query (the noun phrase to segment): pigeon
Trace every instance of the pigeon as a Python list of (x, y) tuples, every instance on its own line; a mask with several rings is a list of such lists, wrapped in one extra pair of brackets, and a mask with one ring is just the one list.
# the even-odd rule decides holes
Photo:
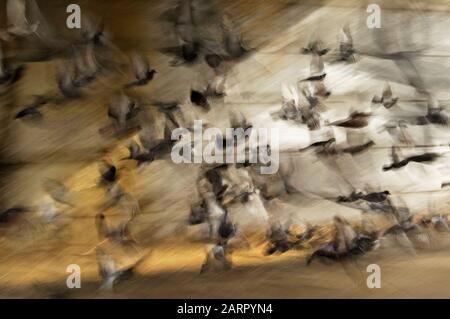
[(193, 90), (191, 90), (190, 96), (190, 100), (192, 104), (203, 108), (203, 109), (208, 110), (210, 109), (210, 106), (208, 102), (207, 98), (205, 94), (199, 91)]
[(315, 110), (307, 106), (306, 106), (302, 108), (301, 109), (301, 119), (304, 124), (306, 124), (309, 130), (316, 130), (320, 129), (321, 126), (320, 121), (320, 114)]
[(26, 0), (7, 0), (6, 4), (6, 8), (7, 26), (6, 30), (8, 34), (14, 37), (25, 37), (34, 33), (35, 33), (39, 25), (39, 21), (31, 23), (28, 20), (26, 12), (27, 11)]
[(205, 172), (205, 176), (209, 182), (212, 186), (214, 195), (216, 199), (221, 200), (223, 196), (229, 185), (225, 184), (221, 175), (221, 170), (226, 169), (227, 165), (222, 165), (217, 167), (216, 167), (209, 170)]
[(439, 105), (439, 103), (436, 98), (432, 95), (430, 94), (428, 101), (427, 108), (427, 114), (425, 117), (428, 122), (432, 124), (445, 125), (449, 124), (448, 123), (448, 118), (445, 114), (441, 113), (442, 109)]
[(176, 115), (183, 116), (180, 107), (179, 103), (175, 101), (167, 102), (163, 102), (155, 101), (157, 102), (152, 102), (151, 105), (156, 107), (157, 108), (159, 112), (163, 113), (167, 120), (176, 128), (177, 128), (181, 127), (176, 117)]
[(135, 160), (137, 156), (141, 153), (141, 149), (139, 145), (139, 144), (134, 141), (131, 141), (128, 145), (128, 149), (130, 154), (129, 155), (129, 156), (121, 160), (124, 160), (131, 159)]
[(109, 185), (113, 183), (117, 180), (118, 175), (118, 171), (116, 167), (116, 166), (113, 165), (104, 160), (100, 163), (99, 167), (100, 175), (100, 185)]
[(99, 272), (101, 279), (101, 283), (99, 289), (109, 291), (113, 289), (115, 284), (119, 283), (120, 281), (125, 280), (131, 278), (134, 274), (136, 267), (144, 261), (148, 254), (145, 254), (141, 257), (135, 262), (133, 264), (121, 269), (118, 266), (116, 262), (109, 253), (108, 253), (103, 249), (97, 246), (96, 253), (99, 270)]
[(282, 253), (286, 252), (286, 251), (290, 250), (296, 246), (296, 242), (290, 241), (289, 238), (290, 233), (288, 229), (282, 226), (282, 225), (278, 223), (272, 226), (269, 233), (269, 243), (265, 251), (265, 255), (271, 255), (277, 252)]
[(96, 21), (90, 16), (84, 14), (83, 19), (82, 34), (85, 44), (92, 44), (95, 46), (102, 46), (108, 44), (109, 42), (106, 35), (105, 28), (103, 21)]
[(283, 84), (282, 87), (282, 105), (280, 110), (272, 114), (272, 117), (278, 117), (284, 120), (301, 120), (301, 114), (299, 106), (299, 99), (300, 99), (297, 87)]
[(330, 50), (330, 49), (326, 47), (322, 40), (318, 39), (319, 40), (314, 40), (310, 41), (306, 47), (302, 48), (301, 52), (304, 54), (316, 54), (320, 56), (327, 54)]
[(333, 241), (318, 248), (307, 258), (307, 265), (310, 265), (313, 260), (319, 258), (324, 258), (336, 261), (341, 261), (363, 255), (368, 252), (374, 249), (378, 246), (378, 233), (373, 233), (369, 235), (358, 234), (346, 220), (338, 216), (334, 216), (334, 225), (337, 232)]
[(230, 258), (230, 254), (229, 249), (226, 244), (218, 243), (210, 248), (207, 252), (206, 258), (200, 269), (200, 275), (207, 271), (216, 263), (220, 265), (222, 270), (229, 270), (232, 265)]
[(76, 85), (75, 80), (70, 70), (65, 66), (60, 66), (57, 73), (57, 79), (58, 87), (64, 98), (68, 99), (72, 99), (81, 97), (81, 92), (78, 86)]
[(12, 207), (0, 213), (0, 226), (14, 222), (21, 215), (30, 211), (29, 208), (23, 207)]
[(190, 225), (195, 225), (203, 223), (207, 221), (208, 213), (206, 202), (203, 200), (199, 203), (198, 203), (191, 205), (191, 209), (188, 220)]
[(374, 103), (380, 103), (387, 109), (389, 109), (395, 105), (396, 105), (397, 101), (398, 101), (398, 97), (394, 97), (392, 91), (391, 87), (389, 83), (386, 83), (382, 93), (382, 96), (374, 96), (373, 100), (371, 101)]
[(73, 193), (62, 183), (58, 181), (53, 179), (48, 178), (44, 180), (43, 185), (45, 191), (49, 194), (52, 199), (59, 203), (71, 206), (73, 206)]
[(372, 146), (376, 144), (372, 141), (368, 141), (368, 142), (359, 145), (349, 146), (347, 147), (342, 149), (341, 152), (346, 153), (353, 155), (355, 155), (365, 151)]
[(303, 151), (310, 148), (315, 148), (317, 154), (321, 155), (332, 156), (344, 153), (354, 155), (364, 152), (375, 144), (372, 140), (365, 143), (357, 145), (353, 145), (338, 149), (335, 144), (336, 141), (334, 137), (327, 140), (317, 142), (310, 145), (306, 148), (299, 151)]
[(48, 101), (47, 97), (41, 96), (37, 96), (34, 102), (30, 105), (26, 107), (16, 114), (15, 117), (16, 119), (27, 118), (39, 119), (43, 116), (40, 110), (38, 109), (43, 105), (45, 105)]
[(393, 169), (397, 169), (401, 168), (405, 166), (410, 162), (425, 163), (431, 162), (437, 159), (440, 155), (436, 153), (426, 153), (418, 155), (410, 156), (400, 161), (398, 155), (397, 155), (395, 147), (392, 147), (392, 151), (391, 149), (393, 163), (392, 164), (383, 166), (383, 171), (388, 171)]
[(73, 82), (76, 87), (82, 87), (88, 84), (94, 80), (99, 70), (98, 64), (96, 60), (93, 43), (88, 43), (80, 47), (74, 47), (73, 59), (75, 70), (75, 76)]
[(25, 67), (24, 66), (20, 66), (13, 68), (12, 68), (6, 64), (4, 58), (3, 54), (2, 43), (0, 39), (0, 85), (12, 84), (18, 81), (22, 76), (25, 69)]
[(319, 81), (323, 80), (326, 76), (326, 74), (324, 70), (324, 65), (322, 57), (320, 55), (314, 54), (311, 60), (310, 67), (310, 76), (305, 79), (301, 80), (301, 82), (306, 81)]
[(135, 86), (140, 86), (148, 84), (152, 80), (154, 76), (157, 71), (151, 68), (149, 64), (147, 59), (143, 55), (136, 53), (131, 54), (131, 59), (136, 80), (130, 83), (125, 86), (127, 88)]
[(224, 48), (226, 52), (228, 58), (234, 60), (239, 59), (246, 55), (250, 51), (243, 43), (241, 34), (239, 30), (228, 15), (224, 15), (221, 26), (223, 34), (223, 40)]
[(434, 216), (431, 218), (431, 222), (434, 226), (437, 231), (439, 232), (446, 233), (450, 233), (450, 228), (448, 224), (448, 215), (444, 214), (439, 214), (441, 215)]
[(245, 117), (239, 110), (234, 109), (229, 112), (230, 116), (230, 122), (231, 128), (236, 129), (234, 130), (242, 128), (245, 131), (252, 128), (253, 126)]
[(135, 242), (134, 238), (131, 236), (129, 228), (129, 220), (120, 224), (117, 228), (111, 229), (108, 227), (104, 213), (98, 213), (95, 217), (95, 224), (97, 231), (98, 238), (101, 240), (107, 239), (118, 242), (124, 245), (136, 243)]
[(174, 23), (175, 31), (178, 43), (178, 46), (163, 49), (162, 51), (167, 54), (175, 55), (175, 59), (171, 63), (172, 66), (177, 66), (185, 64), (191, 64), (196, 62), (201, 52), (201, 46), (196, 34), (196, 25), (193, 19), (193, 9), (191, 0), (180, 0), (175, 13), (176, 17)]
[(338, 55), (339, 53), (338, 61), (355, 62), (355, 57), (354, 55), (356, 52), (353, 45), (353, 39), (348, 25), (347, 25), (342, 28), (342, 29), (339, 35), (339, 40)]
[(136, 155), (135, 154), (134, 160), (138, 161), (138, 166), (139, 166), (147, 162), (151, 162), (155, 160), (163, 157), (170, 152), (173, 146), (177, 141), (171, 139), (171, 132), (168, 126), (166, 124), (164, 131), (164, 136), (162, 139), (158, 139), (149, 141), (142, 142), (145, 138), (142, 136), (140, 136), (141, 142), (146, 149), (147, 150)]
[(369, 124), (368, 119), (370, 116), (370, 114), (357, 112), (354, 112), (346, 119), (331, 123), (328, 125), (338, 126), (348, 128), (361, 128), (365, 127)]
[(225, 210), (225, 214), (223, 216), (218, 229), (218, 233), (220, 240), (224, 241), (228, 241), (230, 239), (235, 236), (237, 230), (237, 226), (230, 221), (228, 217), (228, 212), (229, 211)]
[(32, 105), (32, 106), (27, 107), (22, 110), (16, 114), (15, 118), (17, 119), (22, 118), (28, 117), (29, 118), (34, 118), (34, 119), (38, 118), (42, 118), (42, 113), (39, 111), (37, 106)]
[(121, 130), (126, 130), (128, 121), (132, 119), (137, 115), (140, 110), (135, 101), (131, 100), (126, 94), (121, 93), (113, 99), (110, 103), (108, 110), (108, 116), (113, 119), (114, 119), (120, 131)]
[(377, 237), (373, 236), (362, 235), (358, 235), (352, 243), (350, 248), (344, 251), (337, 251), (335, 247), (334, 248), (334, 243), (330, 243), (321, 247), (313, 252), (308, 258), (306, 264), (310, 265), (314, 259), (323, 258), (334, 261), (343, 261), (347, 259), (355, 258), (363, 255), (377, 248), (379, 244)]
[(337, 202), (354, 202), (358, 200), (363, 200), (372, 203), (379, 203), (383, 202), (387, 200), (390, 193), (389, 191), (385, 191), (381, 192), (376, 192), (365, 194), (361, 192), (352, 192), (351, 196), (346, 197), (344, 196), (340, 196), (337, 198)]

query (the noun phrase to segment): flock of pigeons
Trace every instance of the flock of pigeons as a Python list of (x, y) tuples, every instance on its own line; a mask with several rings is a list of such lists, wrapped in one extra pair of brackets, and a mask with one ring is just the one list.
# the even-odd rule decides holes
[[(63, 59), (56, 76), (57, 91), (35, 96), (33, 102), (15, 115), (16, 120), (38, 120), (44, 116), (43, 106), (54, 104), (62, 105), (70, 101), (88, 98), (84, 90), (102, 76), (116, 70), (119, 66), (110, 60), (121, 51), (109, 37), (103, 25), (86, 18), (80, 36), (75, 40), (49, 40), (52, 36), (43, 33), (44, 20), (31, 21), (26, 12), (26, 3), (34, 8), (34, 18), (38, 9), (34, 1), (7, 0), (8, 27), (0, 31), (0, 86), (12, 86), (26, 75), (26, 64), (4, 58), (2, 49), (5, 42), (24, 41), (31, 37), (37, 38), (48, 52), (39, 59)], [(416, 244), (430, 244), (431, 231), (450, 233), (447, 215), (429, 215), (416, 218), (404, 207), (396, 207), (391, 200), (389, 191), (371, 193), (356, 191), (336, 198), (337, 203), (381, 214), (391, 221), (388, 229), (380, 229), (370, 222), (356, 226), (342, 217), (336, 216), (331, 226), (333, 236), (325, 243), (315, 244), (320, 236), (322, 226), (306, 225), (301, 231), (289, 224), (272, 222), (267, 233), (265, 254), (270, 255), (296, 249), (308, 249), (307, 265), (317, 258), (338, 261), (356, 258), (376, 248), (381, 237), (392, 236), (403, 246), (413, 250)], [(230, 206), (236, 203), (248, 204), (259, 198), (268, 206), (281, 193), (293, 194), (297, 191), (280, 177), (283, 190), (274, 195), (269, 182), (257, 174), (258, 164), (246, 163), (239, 164), (202, 165), (196, 184), (199, 200), (194, 203), (187, 218), (189, 225), (207, 224), (208, 228), (208, 249), (201, 273), (215, 266), (225, 269), (232, 267), (231, 255), (234, 247), (248, 240), (229, 214)], [(161, 101), (144, 102), (130, 94), (135, 88), (148, 85), (159, 74), (150, 65), (143, 54), (134, 52), (129, 55), (134, 76), (134, 81), (118, 84), (119, 93), (114, 96), (106, 112), (112, 122), (111, 126), (100, 130), (99, 134), (123, 138), (137, 132), (137, 138), (129, 141), (129, 156), (121, 160), (134, 161), (138, 166), (165, 158), (177, 141), (171, 139), (171, 131), (180, 126), (183, 110), (179, 102)], [(188, 67), (195, 63), (206, 63), (215, 74), (205, 90), (190, 90), (187, 95), (192, 106), (203, 112), (210, 112), (216, 99), (223, 99), (226, 95), (225, 84), (227, 75), (235, 63), (252, 54), (252, 50), (244, 44), (239, 29), (228, 16), (224, 16), (221, 26), (222, 40), (219, 44), (211, 45), (196, 32), (195, 9), (190, 0), (180, 0), (170, 19), (177, 42), (176, 46), (161, 50), (166, 54), (174, 57), (170, 64), (174, 67), (182, 66)], [(331, 123), (322, 119), (322, 112), (326, 111), (326, 100), (332, 94), (325, 84), (324, 58), (330, 55), (331, 63), (357, 63), (357, 54), (349, 28), (344, 26), (337, 49), (331, 50), (319, 40), (311, 41), (301, 52), (312, 55), (309, 77), (299, 80), (297, 87), (284, 87), (282, 108), (271, 116), (275, 119), (306, 125), (311, 132), (325, 126), (359, 129), (368, 126), (371, 114), (354, 112), (346, 119)], [(95, 221), (99, 242), (95, 247), (101, 279), (101, 288), (110, 289), (120, 280), (128, 278), (148, 254), (143, 254), (136, 261), (123, 267), (110, 251), (110, 247), (136, 250), (139, 244), (130, 230), (131, 223), (140, 212), (139, 201), (119, 184), (120, 169), (117, 164), (105, 159), (100, 165), (98, 186), (106, 191), (107, 199), (100, 206)], [(59, 181), (48, 180), (43, 184), (52, 202), (39, 209), (48, 222), (54, 222), (61, 214), (56, 205), (75, 206), (74, 193)], [(318, 157), (331, 158), (343, 153), (354, 155), (365, 151), (374, 145), (373, 141), (341, 148), (337, 147), (335, 136), (312, 144), (305, 149), (313, 149)], [(428, 93), (428, 113), (419, 117), (392, 121), (396, 130), (409, 121), (418, 125), (448, 125), (448, 120), (434, 97)], [(165, 118), (163, 138), (153, 137), (139, 116), (145, 112), (146, 102)], [(412, 162), (431, 162), (440, 156), (434, 153), (426, 153), (401, 159), (392, 147), (392, 163), (383, 166), (384, 171), (401, 169)], [(0, 229), (4, 229), (24, 215), (37, 209), (28, 207), (13, 207), (0, 214)], [(388, 84), (380, 96), (374, 96), (372, 103), (388, 109), (393, 108), (398, 101)], [(252, 129), (252, 124), (238, 111), (231, 111), (229, 120), (233, 128)], [(113, 227), (104, 212), (111, 207), (118, 207), (123, 214), (123, 221)], [(217, 141), (225, 147), (225, 141)]]

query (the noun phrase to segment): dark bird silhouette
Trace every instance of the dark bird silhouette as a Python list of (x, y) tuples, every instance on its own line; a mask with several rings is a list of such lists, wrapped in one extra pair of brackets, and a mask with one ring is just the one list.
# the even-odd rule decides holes
[(133, 159), (133, 160), (141, 153), (141, 149), (139, 145), (135, 141), (131, 141), (128, 145), (128, 147), (127, 147), (129, 151), (129, 156), (121, 160)]
[(205, 176), (207, 179), (211, 184), (213, 188), (213, 192), (216, 198), (216, 199), (221, 200), (229, 185), (225, 184), (222, 177), (221, 172), (223, 170), (227, 168), (227, 165), (222, 165), (208, 170), (208, 171), (205, 172)]
[(74, 46), (73, 51), (73, 55), (72, 59), (74, 63), (74, 78), (73, 82), (76, 87), (82, 87), (92, 82), (96, 77), (99, 70), (99, 66), (95, 57), (94, 44), (92, 43), (88, 43), (80, 46)]
[(154, 76), (157, 71), (151, 68), (149, 63), (146, 57), (145, 58), (142, 54), (134, 53), (131, 56), (131, 60), (136, 80), (130, 83), (125, 86), (127, 88), (135, 86), (140, 86), (148, 84), (152, 80)]
[(376, 192), (365, 194), (361, 192), (354, 192), (348, 196), (340, 196), (337, 198), (337, 202), (354, 202), (358, 200), (363, 200), (372, 203), (378, 203), (383, 202), (387, 200), (390, 193), (389, 191), (385, 191), (381, 192)]
[(327, 54), (330, 50), (330, 49), (326, 47), (322, 40), (319, 39), (315, 40), (309, 41), (307, 46), (303, 48), (302, 48), (301, 52), (304, 54), (316, 54), (321, 56)]
[(12, 67), (13, 66), (7, 64), (4, 58), (4, 56), (2, 48), (2, 42), (0, 39), (0, 85), (3, 85), (12, 84), (18, 81), (22, 76), (25, 70), (25, 67), (21, 65), (22, 66)]
[(374, 103), (380, 103), (387, 109), (388, 109), (392, 107), (397, 103), (398, 99), (398, 97), (394, 97), (392, 91), (391, 87), (389, 83), (386, 83), (386, 84), (382, 92), (381, 98), (380, 96), (374, 96), (373, 100), (371, 101)]
[(14, 207), (7, 209), (7, 210), (0, 213), (0, 226), (3, 225), (9, 224), (15, 221), (21, 216), (25, 213), (27, 213), (30, 211), (29, 208), (23, 207)]
[(331, 123), (329, 124), (331, 125), (343, 127), (348, 128), (361, 128), (365, 127), (369, 124), (368, 120), (370, 116), (370, 114), (357, 112), (354, 112), (346, 119)]
[(200, 203), (198, 203), (191, 205), (191, 210), (190, 212), (188, 221), (190, 225), (195, 225), (203, 223), (207, 221), (208, 216), (208, 212), (206, 203), (203, 199)]
[(338, 57), (337, 61), (355, 62), (355, 58), (354, 53), (355, 55), (356, 51), (354, 48), (353, 42), (353, 38), (351, 34), (350, 29), (348, 25), (347, 25), (342, 28), (342, 29), (339, 36)]
[(231, 110), (230, 113), (230, 122), (231, 128), (236, 129), (242, 128), (245, 131), (252, 128), (253, 126), (251, 122), (249, 122), (241, 112), (237, 110)]
[(368, 141), (368, 142), (359, 145), (351, 146), (347, 147), (341, 150), (343, 153), (347, 153), (353, 155), (355, 155), (365, 151), (372, 146), (376, 144), (372, 141)]
[(269, 232), (268, 237), (269, 242), (265, 250), (265, 255), (271, 255), (278, 252), (283, 253), (296, 247), (298, 240), (293, 241), (289, 239), (290, 234), (289, 229), (278, 223), (271, 227)]
[(371, 233), (367, 235), (363, 234), (358, 234), (346, 220), (338, 216), (334, 216), (334, 224), (336, 231), (335, 237), (331, 242), (320, 247), (311, 254), (307, 259), (307, 265), (310, 265), (314, 259), (321, 258), (329, 259), (335, 261), (341, 261), (363, 255), (368, 252), (376, 248), (378, 243), (378, 233)]
[(358, 235), (356, 239), (353, 241), (351, 246), (348, 250), (340, 252), (335, 249), (333, 243), (328, 244), (314, 251), (308, 258), (306, 264), (310, 265), (314, 259), (321, 258), (328, 259), (334, 261), (345, 261), (343, 260), (359, 257), (376, 248), (378, 243), (378, 239), (374, 236)]
[(316, 130), (320, 128), (321, 127), (320, 122), (320, 114), (315, 109), (308, 106), (305, 106), (301, 108), (301, 121), (305, 124), (306, 124), (309, 130)]
[(392, 164), (383, 166), (383, 171), (388, 171), (393, 169), (397, 169), (401, 168), (405, 166), (410, 162), (425, 163), (431, 162), (435, 160), (439, 157), (439, 154), (435, 153), (426, 153), (418, 155), (410, 156), (402, 160), (399, 160), (399, 158), (396, 152), (395, 147), (392, 147), (392, 158), (393, 162)]
[(218, 232), (219, 238), (222, 241), (226, 242), (230, 239), (236, 235), (237, 227), (237, 225), (231, 222), (228, 216), (228, 212), (225, 208), (225, 213), (223, 216), (218, 228)]
[(131, 100), (126, 94), (121, 93), (111, 101), (108, 110), (108, 116), (113, 119), (114, 119), (120, 131), (121, 130), (126, 130), (128, 121), (134, 118), (138, 113), (140, 109), (137, 105), (135, 101)]
[(211, 108), (210, 107), (209, 103), (205, 94), (199, 91), (193, 90), (191, 90), (190, 97), (190, 99), (191, 103), (197, 106), (199, 106), (206, 110), (208, 110)]
[(434, 226), (435, 229), (439, 232), (448, 233), (450, 232), (450, 228), (448, 222), (448, 215), (444, 214), (439, 214), (441, 215), (434, 216), (431, 218), (431, 222)]
[(439, 103), (437, 99), (431, 94), (429, 94), (427, 105), (427, 113), (425, 116), (421, 116), (417, 118), (417, 123), (415, 123), (419, 125), (434, 124), (441, 125), (445, 126), (448, 125), (448, 117), (441, 111), (443, 111), (442, 107), (439, 106)]
[(170, 152), (173, 146), (177, 141), (171, 139), (171, 132), (170, 128), (167, 124), (164, 129), (164, 137), (161, 139), (154, 139), (148, 142), (144, 136), (140, 137), (141, 143), (145, 148), (146, 150), (136, 155), (134, 159), (138, 162), (138, 166), (148, 162), (151, 162), (157, 159), (160, 159)]
[(37, 119), (42, 118), (42, 114), (39, 108), (44, 105), (49, 101), (46, 97), (42, 96), (37, 96), (34, 102), (30, 105), (18, 112), (15, 117), (16, 119), (28, 117), (30, 118)]
[(136, 267), (142, 263), (148, 255), (145, 254), (135, 262), (131, 265), (124, 268), (119, 268), (116, 262), (109, 253), (108, 253), (103, 249), (97, 246), (96, 253), (99, 270), (99, 274), (101, 278), (100, 290), (113, 290), (114, 285), (124, 280), (130, 279), (135, 273)]
[(326, 74), (324, 70), (324, 65), (322, 57), (320, 55), (314, 54), (311, 60), (310, 67), (310, 76), (305, 79), (301, 80), (301, 82), (308, 81), (319, 81), (323, 80), (326, 76)]
[(247, 48), (243, 42), (241, 33), (239, 29), (231, 19), (228, 15), (224, 15), (223, 20), (221, 26), (223, 33), (223, 43), (228, 59), (236, 60), (241, 58), (251, 51)]
[(75, 82), (75, 80), (70, 70), (65, 66), (61, 66), (58, 70), (57, 75), (57, 79), (58, 87), (60, 91), (65, 99), (73, 99), (81, 97), (81, 91), (79, 87)]
[(157, 108), (159, 112), (163, 113), (166, 118), (171, 124), (173, 127), (177, 128), (181, 127), (177, 119), (178, 116), (182, 118), (183, 118), (183, 116), (179, 103), (175, 101), (167, 102), (163, 102), (155, 101), (157, 102), (152, 102), (151, 105), (156, 107)]
[(98, 213), (95, 217), (95, 224), (99, 240), (107, 239), (118, 242), (125, 245), (136, 243), (130, 232), (129, 225), (129, 221), (123, 222), (117, 227), (112, 229), (108, 226), (105, 215), (102, 213)]
[(15, 117), (17, 119), (26, 117), (35, 118), (40, 118), (42, 117), (42, 113), (39, 111), (37, 106), (29, 106), (17, 113)]
[(113, 183), (117, 180), (118, 175), (118, 171), (116, 167), (112, 164), (111, 164), (106, 161), (102, 161), (99, 166), (100, 176), (100, 185), (109, 185)]
[(191, 0), (180, 0), (175, 10), (174, 26), (178, 44), (176, 46), (162, 49), (163, 53), (175, 56), (175, 60), (171, 61), (171, 66), (177, 66), (185, 64), (191, 64), (196, 62), (201, 53), (201, 49), (202, 47), (197, 35), (196, 28), (197, 27), (193, 18), (193, 8)]
[(35, 10), (38, 8), (28, 6), (26, 0), (8, 0), (6, 3), (6, 10), (7, 26), (6, 31), (10, 36), (15, 37), (26, 37), (36, 32), (39, 26), (39, 21), (34, 21), (30, 23), (29, 14), (31, 9)]

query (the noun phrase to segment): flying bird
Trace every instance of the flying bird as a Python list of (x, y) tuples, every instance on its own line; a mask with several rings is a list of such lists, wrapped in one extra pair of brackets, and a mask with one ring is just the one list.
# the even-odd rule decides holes
[(402, 160), (400, 160), (396, 151), (396, 148), (393, 146), (391, 150), (391, 155), (393, 163), (388, 165), (383, 166), (383, 171), (388, 171), (393, 169), (397, 169), (401, 168), (405, 166), (410, 162), (425, 163), (431, 162), (435, 160), (439, 157), (439, 154), (435, 153), (425, 153), (423, 154), (410, 156)]
[(31, 34), (35, 33), (39, 25), (39, 21), (34, 22), (30, 22), (27, 16), (27, 6), (25, 0), (7, 0), (6, 5), (6, 9), (7, 27), (6, 29), (7, 33), (14, 37), (25, 37)]
[(367, 113), (355, 112), (354, 112), (346, 119), (334, 122), (329, 124), (330, 125), (338, 126), (348, 128), (361, 128), (365, 127), (369, 124), (368, 119), (369, 119), (371, 115)]
[(201, 107), (206, 110), (208, 110), (210, 109), (210, 105), (207, 99), (207, 95), (199, 91), (193, 90), (191, 89), (190, 95), (190, 99), (191, 103), (197, 106)]
[(106, 290), (108, 291), (113, 289), (115, 285), (121, 281), (126, 280), (130, 278), (134, 275), (136, 267), (140, 265), (144, 261), (148, 254), (145, 254), (138, 259), (131, 265), (121, 268), (118, 266), (116, 260), (114, 260), (112, 256), (101, 247), (97, 247), (96, 250), (97, 261), (99, 269), (99, 273), (101, 278), (100, 290)]
[(353, 42), (353, 38), (351, 34), (350, 29), (348, 25), (347, 25), (342, 28), (342, 29), (339, 35), (339, 45), (338, 50), (339, 54), (338, 61), (355, 62), (355, 57), (354, 55), (356, 52), (354, 48)]
[(326, 74), (324, 70), (324, 63), (322, 57), (319, 55), (315, 54), (314, 56), (313, 54), (310, 64), (310, 76), (305, 79), (301, 80), (301, 82), (306, 81), (319, 81), (323, 80), (326, 76)]
[(389, 83), (386, 83), (386, 84), (382, 92), (381, 98), (380, 96), (374, 96), (373, 100), (371, 101), (374, 103), (379, 103), (383, 105), (386, 109), (388, 109), (392, 107), (397, 103), (398, 99), (398, 97), (394, 97), (392, 91), (391, 87)]
[(137, 105), (136, 102), (131, 99), (124, 93), (120, 93), (120, 94), (113, 98), (110, 103), (108, 110), (108, 115), (110, 118), (114, 119), (119, 129), (119, 130), (123, 130), (127, 128), (127, 124), (129, 120), (133, 119), (138, 113), (140, 109)]
[(136, 80), (130, 83), (125, 86), (127, 88), (135, 86), (140, 86), (148, 84), (152, 80), (154, 76), (157, 71), (151, 68), (149, 63), (146, 57), (141, 54), (134, 52), (131, 56), (131, 60)]
[(306, 47), (302, 48), (301, 52), (304, 54), (316, 54), (321, 56), (327, 54), (330, 50), (330, 49), (326, 47), (323, 41), (319, 39), (317, 39), (309, 41)]

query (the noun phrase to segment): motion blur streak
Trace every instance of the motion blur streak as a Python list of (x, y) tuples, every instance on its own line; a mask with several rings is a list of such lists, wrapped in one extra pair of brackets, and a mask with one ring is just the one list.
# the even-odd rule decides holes
[[(157, 298), (297, 298), (450, 297), (448, 204), (450, 188), (448, 117), (450, 74), (449, 6), (446, 0), (416, 1), (379, 1), (380, 28), (370, 28), (367, 22), (369, 1), (334, 0), (152, 0), (76, 1), (80, 9), (81, 29), (67, 27), (69, 0), (0, 0), (0, 298), (105, 298), (128, 297)], [(270, 158), (278, 169), (271, 174), (260, 174), (267, 162), (175, 163), (169, 154), (181, 145), (194, 154), (198, 146), (189, 136), (198, 120), (205, 128), (220, 131), (213, 141), (217, 157), (231, 147)], [(259, 129), (279, 131), (279, 141), (271, 143), (256, 138)], [(367, 285), (368, 268), (381, 271), (380, 289)], [(250, 134), (235, 139), (224, 134), (230, 127)], [(176, 128), (186, 128), (186, 134), (171, 138)], [(79, 278), (69, 285), (72, 275)]]

